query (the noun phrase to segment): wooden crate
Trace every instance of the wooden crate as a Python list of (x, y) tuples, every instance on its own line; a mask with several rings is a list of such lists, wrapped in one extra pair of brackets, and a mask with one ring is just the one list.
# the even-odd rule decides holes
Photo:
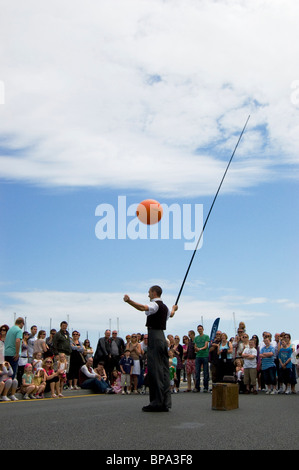
[(231, 410), (239, 408), (239, 388), (237, 384), (227, 383), (217, 383), (212, 385), (212, 409), (217, 410)]

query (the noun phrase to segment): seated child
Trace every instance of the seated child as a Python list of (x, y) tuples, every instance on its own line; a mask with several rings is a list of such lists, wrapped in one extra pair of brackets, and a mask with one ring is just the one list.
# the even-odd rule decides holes
[(21, 392), (24, 396), (23, 398), (27, 400), (30, 399), (35, 399), (34, 392), (35, 394), (38, 388), (34, 383), (34, 378), (32, 364), (28, 363), (25, 365), (24, 372), (22, 379)]
[(111, 375), (111, 379), (110, 384), (115, 393), (117, 394), (122, 392), (121, 379), (121, 372), (120, 372), (116, 369), (112, 371)]
[(239, 393), (244, 393), (246, 389), (246, 388), (244, 384), (244, 373), (243, 360), (241, 359), (236, 359), (234, 362), (235, 370), (235, 374), (238, 386), (239, 386)]
[(39, 369), (34, 373), (33, 383), (37, 388), (35, 398), (39, 399), (44, 398), (44, 393), (46, 386), (46, 382), (45, 373), (44, 369)]

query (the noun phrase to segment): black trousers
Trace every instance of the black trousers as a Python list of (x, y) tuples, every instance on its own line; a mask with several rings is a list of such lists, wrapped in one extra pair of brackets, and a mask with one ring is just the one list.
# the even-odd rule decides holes
[(169, 374), (169, 362), (167, 342), (166, 341), (163, 330), (156, 330), (148, 328), (148, 350), (147, 350), (149, 390), (150, 394), (150, 405), (155, 407), (160, 406), (171, 407), (170, 375)]

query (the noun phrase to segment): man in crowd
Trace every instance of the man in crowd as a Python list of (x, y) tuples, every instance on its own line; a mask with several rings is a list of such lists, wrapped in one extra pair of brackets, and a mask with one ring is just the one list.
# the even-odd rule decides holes
[[(106, 329), (104, 336), (99, 339), (95, 353), (94, 358), (94, 366), (97, 367), (98, 363), (101, 362), (103, 363), (109, 380), (111, 379), (111, 373), (113, 369), (112, 364), (113, 360), (112, 359), (112, 344), (111, 331), (110, 329)], [(116, 347), (116, 342), (115, 345)]]
[(113, 330), (112, 333), (111, 350), (111, 354), (110, 369), (112, 370), (116, 369), (120, 371), (120, 369), (119, 362), (122, 355), (124, 354), (125, 346), (123, 338), (119, 337), (118, 334), (117, 330)]
[(196, 369), (196, 378), (195, 391), (200, 391), (200, 379), (201, 367), (203, 367), (203, 371), (204, 379), (203, 377), (204, 392), (208, 392), (209, 374), (209, 365), (208, 361), (209, 355), (209, 336), (204, 334), (204, 329), (202, 325), (198, 325), (197, 330), (199, 334), (196, 336), (194, 341), (195, 343), (196, 361), (195, 359)]
[(72, 350), (70, 342), (70, 336), (68, 330), (67, 331), (68, 324), (66, 321), (62, 321), (60, 325), (60, 331), (59, 331), (54, 335), (53, 340), (53, 351), (56, 357), (60, 354), (58, 353), (64, 353), (68, 364), (66, 373), (67, 372), (69, 371), (70, 357)]
[(7, 332), (5, 340), (5, 360), (11, 365), (13, 372), (13, 376), (11, 376), (11, 379), (14, 379), (17, 373), (19, 357), (21, 352), (21, 347), (23, 335), (22, 333), (22, 329), (25, 323), (24, 318), (20, 317), (15, 320), (15, 325), (10, 328)]
[(85, 364), (81, 367), (79, 375), (79, 384), (82, 389), (90, 389), (97, 393), (110, 393), (111, 389), (106, 381), (98, 374), (94, 371), (93, 366), (93, 359), (94, 358), (90, 357)]
[(28, 347), (27, 351), (28, 355), (28, 362), (32, 364), (33, 360), (34, 344), (37, 338), (37, 330), (38, 330), (36, 325), (32, 325), (30, 331), (31, 332), (29, 337), (27, 341)]

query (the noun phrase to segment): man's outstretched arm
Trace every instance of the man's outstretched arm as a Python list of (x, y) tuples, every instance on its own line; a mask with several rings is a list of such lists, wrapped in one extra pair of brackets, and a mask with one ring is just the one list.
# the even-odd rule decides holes
[(130, 299), (131, 298), (127, 295), (124, 295), (124, 296), (123, 300), (127, 303), (132, 306), (136, 309), (140, 311), (148, 311), (149, 309), (148, 305), (146, 305), (140, 304)]

